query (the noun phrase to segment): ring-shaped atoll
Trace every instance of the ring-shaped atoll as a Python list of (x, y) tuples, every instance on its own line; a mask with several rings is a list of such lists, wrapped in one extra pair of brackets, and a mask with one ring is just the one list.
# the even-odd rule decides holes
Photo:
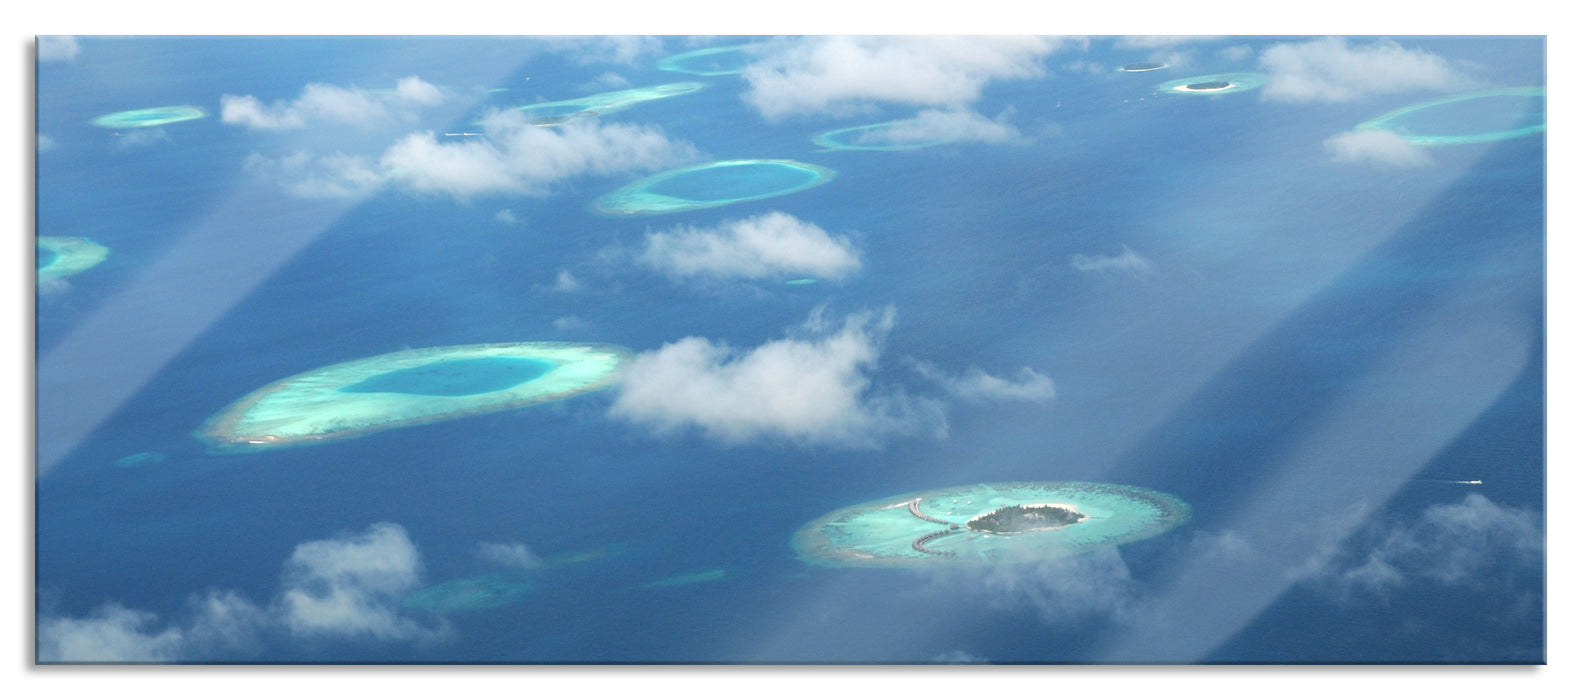
[(104, 262), (108, 255), (108, 248), (87, 238), (38, 236), (35, 243), (38, 251), (37, 266), (37, 282), (43, 283), (71, 276)]
[(178, 105), (125, 111), (104, 115), (91, 120), (91, 125), (111, 129), (122, 129), (152, 127), (166, 124), (199, 119), (207, 116), (206, 111), (199, 107), (188, 105)]
[(412, 349), (328, 366), (276, 381), (245, 396), (208, 419), (195, 434), (217, 452), (248, 451), (355, 437), (378, 431), (452, 419), (467, 415), (492, 412), (560, 399), (610, 386), (630, 357), (629, 350), (614, 345), (538, 342), (525, 342)]
[(666, 57), (657, 63), (657, 69), (703, 76), (719, 76), (740, 74), (746, 67), (745, 61), (738, 65), (734, 61), (722, 62), (718, 60), (723, 56), (731, 54), (730, 58), (739, 60), (747, 57), (741, 52), (751, 44), (743, 44), (728, 46), (707, 48)]
[(446, 581), (422, 589), (411, 594), (402, 600), (401, 605), (406, 608), (436, 612), (447, 612), (488, 609), (508, 605), (522, 600), (536, 588), (536, 582), (524, 575), (512, 573), (492, 573)]
[(1147, 72), (1166, 68), (1167, 64), (1159, 62), (1139, 62), (1126, 64), (1116, 69), (1120, 72)]
[(856, 150), (893, 151), (918, 149), (950, 142), (952, 139), (936, 139), (923, 141), (903, 142), (886, 141), (888, 133), (896, 127), (908, 124), (907, 120), (886, 122), (833, 130), (820, 133), (813, 138), (813, 142), (828, 149), (835, 150)]
[(1262, 86), (1267, 80), (1266, 75), (1255, 73), (1225, 73), (1191, 77), (1162, 83), (1156, 87), (1157, 93), (1178, 95), (1191, 94), (1225, 94), (1255, 89)]
[(593, 204), (593, 208), (601, 213), (617, 215), (640, 215), (669, 213), (721, 206), (733, 203), (786, 195), (826, 183), (835, 176), (835, 170), (792, 160), (747, 159), (713, 162), (666, 171), (646, 177), (599, 198)]
[(537, 103), (514, 108), (526, 115), (531, 123), (541, 126), (553, 126), (571, 121), (620, 111), (637, 104), (691, 93), (707, 87), (706, 83), (692, 82), (681, 82), (601, 93), (570, 100)]
[(837, 510), (809, 523), (796, 533), (791, 543), (801, 559), (810, 564), (835, 567), (905, 567), (975, 565), (1045, 559), (1148, 538), (1162, 533), (1190, 519), (1191, 506), (1171, 495), (1134, 486), (1083, 482), (1035, 482), (978, 484), (897, 496)]
[[(1487, 90), (1450, 96), (1396, 110), (1357, 126), (1356, 130), (1388, 130), (1398, 134), (1413, 144), (1433, 146), (1489, 142), (1517, 138), (1546, 131), (1546, 109), (1496, 113), (1496, 116), (1515, 121), (1515, 125), (1507, 128), (1456, 134), (1426, 133), (1421, 125), (1413, 128), (1410, 117), (1433, 113), (1436, 109), (1452, 105), (1466, 105), (1474, 101), (1504, 98), (1526, 98), (1526, 103), (1530, 105), (1534, 98), (1542, 98), (1546, 104), (1546, 88), (1541, 86)], [(1534, 116), (1539, 122), (1532, 123)]]

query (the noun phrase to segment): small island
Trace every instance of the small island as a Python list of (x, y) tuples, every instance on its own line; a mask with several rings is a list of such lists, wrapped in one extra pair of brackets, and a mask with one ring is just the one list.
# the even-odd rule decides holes
[(978, 516), (968, 521), (967, 526), (970, 530), (998, 534), (1010, 534), (1055, 529), (1081, 521), (1085, 515), (1068, 506), (1046, 504), (1042, 505), (1008, 505)]
[(1120, 70), (1123, 72), (1144, 72), (1162, 69), (1166, 64), (1155, 62), (1142, 62), (1140, 63), (1132, 63), (1122, 66)]
[(1231, 83), (1224, 80), (1216, 80), (1214, 81), (1192, 83), (1185, 86), (1185, 89), (1197, 91), (1222, 90), (1231, 87)]

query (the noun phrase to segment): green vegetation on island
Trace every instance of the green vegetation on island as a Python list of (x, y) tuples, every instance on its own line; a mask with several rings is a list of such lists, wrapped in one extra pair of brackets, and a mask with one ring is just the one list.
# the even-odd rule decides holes
[(990, 533), (1007, 534), (1058, 528), (1078, 522), (1086, 516), (1071, 509), (1053, 505), (1037, 505), (1033, 506), (1009, 505), (971, 519), (967, 524), (968, 529)]

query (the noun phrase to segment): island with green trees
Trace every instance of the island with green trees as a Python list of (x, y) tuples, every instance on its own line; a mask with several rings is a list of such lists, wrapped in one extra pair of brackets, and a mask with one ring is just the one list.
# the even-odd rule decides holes
[(999, 534), (1010, 534), (1042, 530), (1057, 529), (1080, 521), (1087, 516), (1073, 509), (1058, 505), (1007, 505), (971, 519), (967, 524), (968, 528), (977, 531)]

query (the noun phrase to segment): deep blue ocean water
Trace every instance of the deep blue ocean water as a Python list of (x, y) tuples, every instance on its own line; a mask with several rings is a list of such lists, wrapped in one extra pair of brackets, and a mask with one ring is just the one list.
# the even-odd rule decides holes
[[(1336, 103), (1284, 103), (1248, 93), (1156, 96), (1158, 82), (1257, 67), (1201, 49), (1191, 68), (1116, 73), (1149, 53), (1097, 40), (1083, 53), (1048, 57), (1045, 78), (990, 81), (972, 108), (991, 117), (1006, 111), (1025, 138), (1009, 143), (956, 143), (908, 151), (820, 151), (816, 133), (915, 115), (905, 104), (768, 121), (743, 100), (739, 76), (695, 77), (639, 64), (588, 63), (529, 39), (83, 39), (77, 60), (39, 65), (37, 130), (54, 144), (38, 155), (38, 235), (89, 237), (111, 249), (108, 260), (38, 295), (36, 574), (39, 619), (84, 618), (109, 601), (159, 617), (148, 631), (185, 624), (190, 596), (221, 589), (267, 604), (296, 546), (396, 522), (422, 555), (424, 586), (499, 570), (474, 554), (479, 542), (523, 542), (540, 560), (529, 595), (490, 610), (399, 613), (450, 632), (442, 641), (266, 637), (256, 648), (190, 657), (231, 661), (831, 663), (996, 662), (1542, 662), (1545, 653), (1543, 560), (1503, 539), (1499, 524), (1544, 522), (1544, 136), (1432, 149), (1430, 166), (1398, 170), (1335, 162), (1322, 144), (1359, 123), (1438, 94), (1389, 94)], [(939, 400), (949, 432), (888, 435), (876, 446), (808, 445), (780, 438), (725, 444), (694, 429), (662, 434), (609, 415), (613, 391), (318, 445), (243, 454), (209, 454), (191, 434), (207, 417), (261, 385), (314, 368), (408, 348), (495, 342), (591, 341), (647, 352), (692, 335), (746, 350), (783, 337), (818, 308), (829, 318), (893, 307), (896, 318), (870, 376), (874, 390)], [(601, 217), (588, 204), (644, 173), (579, 174), (519, 195), (456, 197), (386, 188), (354, 201), (293, 198), (242, 165), (252, 154), (375, 153), (409, 131), (461, 132), (487, 108), (575, 98), (612, 70), (634, 87), (698, 79), (710, 88), (600, 116), (598, 122), (656, 126), (709, 159), (791, 159), (836, 170), (832, 182), (781, 197), (654, 217)], [(1050, 480), (1119, 482), (1172, 493), (1193, 505), (1192, 521), (1158, 538), (1034, 566), (973, 570), (871, 570), (816, 567), (797, 560), (789, 539), (802, 524), (845, 505), (962, 483)], [(683, 282), (604, 253), (640, 246), (648, 233), (748, 217), (780, 210), (856, 242), (863, 269), (847, 280)], [(309, 83), (384, 89), (412, 74), (453, 93), (444, 105), (378, 132), (330, 127), (268, 134), (220, 122), (221, 94), (291, 100)], [(1423, 39), (1408, 44), (1476, 67), (1482, 87), (1543, 86), (1544, 42), (1536, 39)], [(1048, 402), (950, 400), (910, 364), (1012, 377), (1025, 366), (1052, 379), (1057, 396)], [(202, 105), (211, 115), (135, 139), (87, 124), (102, 113), (174, 104)], [(1432, 509), (1481, 503), (1503, 519), (1434, 531)], [(1131, 249), (1148, 267), (1079, 270), (1073, 257), (1117, 257)], [(1401, 579), (1363, 587), (1371, 551), (1395, 566)], [(1444, 533), (1495, 537), (1473, 554), (1444, 543)], [(125, 468), (116, 461), (146, 451), (166, 456)], [(579, 288), (555, 289), (564, 271)]]

